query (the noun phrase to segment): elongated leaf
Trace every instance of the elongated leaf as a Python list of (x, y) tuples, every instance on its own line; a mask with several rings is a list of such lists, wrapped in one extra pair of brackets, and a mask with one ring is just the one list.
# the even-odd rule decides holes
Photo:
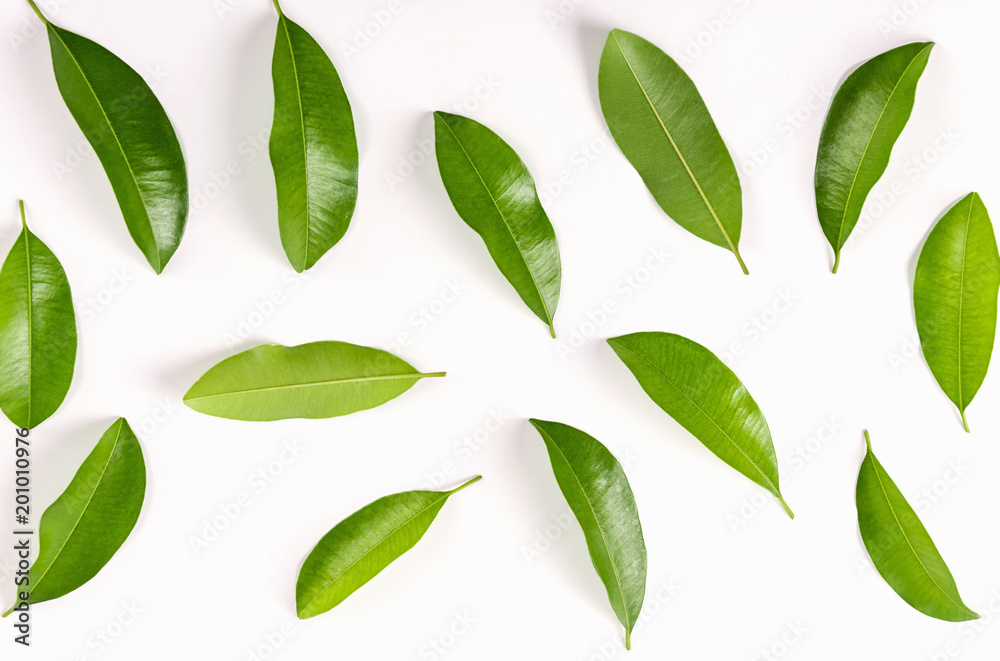
[(280, 236), (286, 254), (294, 269), (299, 272), (310, 268), (345, 235), (357, 202), (359, 157), (351, 106), (339, 76), (330, 59), (315, 40), (301, 27), (286, 17), (275, 0), (279, 18), (272, 66), (275, 106), (269, 149), (277, 187)]
[(324, 536), (308, 555), (299, 573), (296, 586), (296, 606), (299, 619), (307, 619), (331, 610), (419, 542), (450, 496), (482, 479), (478, 476), (453, 490), (445, 492), (431, 491), (415, 491), (399, 493), (381, 498), (359, 510), (338, 524)]
[(54, 413), (64, 400), (73, 377), (77, 345), (75, 316), (69, 284), (62, 266), (47, 246), (27, 229), (23, 201), (21, 205), (22, 231), (0, 270), (0, 407), (11, 421), (20, 428), (34, 428)]
[(629, 482), (619, 462), (599, 441), (579, 430), (564, 424), (531, 419), (531, 424), (538, 430), (546, 445), (557, 482), (583, 530), (593, 564), (606, 589), (613, 610), (626, 631), (626, 649), (631, 649), (631, 634), (640, 613), (645, 593), (647, 566), (647, 555), (637, 508)]
[(66, 595), (91, 580), (110, 560), (127, 539), (139, 517), (145, 495), (146, 473), (142, 451), (138, 441), (124, 418), (119, 418), (105, 433), (83, 463), (65, 491), (44, 512), (39, 525), (39, 555), (29, 570), (27, 585), (18, 587), (15, 607), (5, 613), (4, 618), (25, 600), (34, 605)]
[(189, 211), (188, 185), (186, 168), (179, 141), (163, 108), (144, 79), (123, 61), (99, 44), (50, 23), (32, 1), (27, 0), (47, 27), (56, 82), (65, 103), (101, 161), (117, 198), (130, 234), (156, 273), (161, 273), (180, 243)]
[(561, 284), (561, 265), (558, 244), (554, 230), (538, 198), (532, 176), (519, 156), (505, 141), (484, 125), (465, 117), (438, 111), (434, 113), (436, 142), (435, 149), (441, 177), (453, 205), (461, 218), (480, 235), (496, 264), (530, 310), (549, 327), (551, 335), (555, 337), (554, 320)]
[(815, 190), (818, 216), (822, 229), (835, 253), (833, 272), (837, 272), (843, 247), (859, 219), (867, 196), (886, 170), (892, 149), (911, 114), (917, 85), (927, 63), (933, 43), (912, 43), (888, 51), (867, 61), (850, 74), (834, 96), (821, 133), (815, 173)]
[(929, 235), (920, 253), (914, 281), (914, 310), (923, 354), (934, 376), (948, 397), (960, 410), (965, 431), (969, 431), (965, 411), (985, 379), (991, 357), (996, 331), (998, 295), (1000, 291), (1000, 256), (988, 211), (978, 194), (972, 192), (946, 212)]
[(935, 618), (954, 622), (978, 619), (979, 615), (969, 609), (962, 601), (953, 577), (923, 525), (872, 451), (868, 430), (864, 432), (868, 450), (860, 468), (856, 490), (856, 501), (860, 531), (864, 544), (878, 572), (900, 597), (918, 611)]
[(598, 83), (601, 108), (614, 140), (641, 177), (656, 201), (668, 216), (697, 237), (733, 252), (744, 272), (749, 272), (738, 250), (742, 224), (742, 194), (738, 174), (730, 154), (702, 98), (693, 82), (675, 61), (653, 44), (634, 34), (616, 29), (610, 32), (600, 60)]
[(680, 335), (658, 332), (644, 332), (608, 339), (609, 345), (631, 371), (647, 395), (661, 408), (698, 439), (719, 458), (768, 491), (778, 499), (790, 517), (795, 518), (779, 491), (779, 470), (769, 428), (761, 410), (740, 380), (724, 363), (705, 347)]
[(385, 351), (342, 342), (326, 341), (295, 346), (262, 345), (225, 359), (205, 373), (184, 396), (184, 402), (192, 409), (210, 415), (237, 420), (268, 421), (292, 418), (329, 418), (376, 407), (402, 394), (424, 377), (443, 377), (445, 373), (420, 373), (404, 361)]

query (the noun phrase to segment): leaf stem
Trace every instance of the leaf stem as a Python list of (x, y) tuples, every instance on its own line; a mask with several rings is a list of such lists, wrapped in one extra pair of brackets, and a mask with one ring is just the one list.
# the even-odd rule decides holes
[(965, 432), (967, 433), (971, 433), (970, 430), (967, 420), (965, 410), (961, 410), (961, 416)]
[(780, 503), (784, 509), (791, 519), (795, 518), (794, 514), (783, 497), (779, 494), (777, 497)]
[[(279, 0), (273, 0), (273, 3), (279, 15), (283, 17), (284, 15), (279, 3)], [(29, 0), (30, 3), (31, 0)]]
[(841, 255), (839, 251), (835, 253), (835, 261), (832, 270), (832, 274), (837, 274), (839, 266), (840, 260)]
[(551, 336), (552, 339), (556, 339), (556, 333), (553, 322), (549, 322), (549, 328)]
[(50, 24), (48, 20), (42, 13), (33, 0), (26, 0), (34, 12), (47, 27)]
[(626, 630), (625, 635), (625, 646), (627, 651), (631, 651), (631, 643), (630, 636), (631, 632), (628, 630)]
[(477, 482), (483, 478), (480, 474), (476, 476), (460, 486), (446, 493), (449, 495), (449, 496), (459, 492)]
[(19, 204), (20, 214), (22, 222), (22, 228), (27, 230), (26, 219), (24, 204), (23, 199), (18, 201)]
[(418, 375), (425, 378), (432, 378), (445, 377), (447, 373), (445, 372), (435, 372), (433, 373), (422, 373)]
[(871, 452), (872, 448), (871, 447), (871, 443), (869, 433), (867, 429), (862, 433), (864, 433), (864, 437), (865, 439), (868, 452)]
[(733, 252), (742, 270), (745, 275), (749, 275), (749, 271), (740, 254), (737, 248), (733, 247)]

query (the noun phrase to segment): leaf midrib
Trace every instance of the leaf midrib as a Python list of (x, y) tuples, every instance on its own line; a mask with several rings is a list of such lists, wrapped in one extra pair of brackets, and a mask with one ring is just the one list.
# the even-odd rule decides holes
[(415, 520), (440, 502), (449, 498), (453, 494), (450, 492), (443, 492), (440, 497), (405, 520), (389, 532), (380, 540), (353, 561), (316, 594), (299, 612), (304, 614), (314, 602), (322, 596), (329, 590), (348, 572), (356, 565), (404, 528), (408, 526)]
[(967, 405), (963, 398), (962, 391), (962, 320), (965, 290), (964, 289), (964, 280), (967, 255), (968, 239), (971, 228), (971, 218), (976, 198), (976, 193), (973, 193), (970, 201), (969, 212), (966, 223), (960, 272), (957, 339), (958, 399), (964, 416), (964, 411)]
[(553, 322), (552, 316), (548, 309), (548, 305), (536, 279), (533, 271), (516, 236), (501, 209), (491, 190), (474, 162), (455, 132), (447, 121), (442, 118), (442, 123), (446, 126), (464, 155), (483, 186), (509, 234), (517, 247), (518, 253), (527, 270), (546, 316), (546, 321), (551, 328)]
[(28, 386), (27, 409), (27, 423), (30, 427), (32, 421), (31, 413), (33, 398), (33, 365), (34, 361), (33, 352), (33, 290), (29, 231), (25, 221), (23, 230), (25, 239), (25, 247), (28, 295), (27, 300), (28, 348)]
[(57, 38), (73, 62), (91, 93), (104, 118), (109, 130), (115, 139), (116, 144), (125, 162), (142, 205), (153, 241), (157, 262), (155, 269), (158, 274), (162, 269), (162, 259), (158, 243), (147, 204), (129, 159), (104, 107), (79, 62), (59, 33), (59, 28), (50, 24), (48, 28)]
[(312, 210), (309, 179), (308, 154), (308, 142), (306, 136), (306, 125), (302, 100), (302, 95), (296, 60), (287, 23), (287, 19), (282, 12), (279, 18), (286, 37), (286, 41), (293, 70), (293, 75), (296, 86), (296, 98), (301, 129), (305, 186), (306, 223), (305, 232), (305, 246), (303, 268), (309, 263), (310, 241), (312, 218)]
[(730, 249), (734, 254), (738, 254), (738, 250), (708, 197), (690, 167), (687, 161), (649, 96), (634, 69), (619, 41), (616, 31), (612, 31), (612, 35), (622, 57), (646, 101), (661, 127), (671, 146), (684, 167), (686, 172), (712, 216)]
[(630, 633), (633, 625), (629, 612), (628, 605), (624, 596), (623, 589), (617, 566), (615, 562), (602, 527), (601, 527), (592, 503), (589, 496), (584, 488), (580, 479), (557, 442), (546, 432), (540, 429), (539, 431), (547, 437), (551, 442), (551, 446), (557, 450), (563, 461), (576, 481), (587, 505), (594, 519), (597, 528), (601, 535), (601, 539), (610, 560), (614, 574), (616, 586), (618, 587), (622, 605), (626, 618), (626, 627)]
[(740, 453), (754, 468), (760, 475), (767, 484), (769, 491), (780, 498), (780, 491), (762, 470), (754, 460), (750, 458), (719, 424), (711, 417), (688, 395), (653, 365), (647, 361), (644, 357), (621, 344), (616, 343), (618, 346), (627, 351), (645, 364), (655, 373), (682, 395), (710, 422), (716, 427), (719, 431)]
[(911, 542), (897, 515), (883, 483), (877, 464), (876, 465), (874, 455), (869, 449), (868, 457), (882, 494), (890, 511), (893, 515), (896, 525), (921, 568), (937, 589), (952, 603), (961, 610), (966, 612), (970, 612), (968, 608), (957, 602), (942, 588), (933, 575), (929, 572), (920, 556)]
[(267, 392), (288, 389), (292, 389), (356, 383), (370, 382), (386, 380), (399, 380), (411, 378), (417, 381), (430, 375), (423, 373), (410, 373), (408, 374), (395, 374), (364, 377), (353, 377), (342, 379), (335, 379), (274, 386), (268, 386), (229, 391), (194, 397), (185, 397), (184, 402), (196, 401), (228, 396), (233, 396), (261, 392)]
[(836, 251), (839, 253), (843, 246), (842, 237), (847, 214), (860, 171), (861, 167), (865, 160), (869, 148), (886, 110), (891, 102), (893, 97), (902, 81), (906, 76), (910, 68), (913, 64), (930, 45), (921, 49), (909, 62), (900, 76), (886, 100), (866, 143), (865, 147), (856, 167), (845, 203), (844, 210), (838, 230), (837, 245)]
[(33, 593), (48, 573), (51, 568), (53, 567), (86, 514), (87, 510), (100, 487), (106, 474), (119, 442), (121, 438), (121, 433), (124, 422), (121, 418), (118, 422), (118, 427), (113, 445), (99, 477), (85, 504), (81, 510), (80, 515), (74, 523), (70, 531), (64, 539), (62, 544), (40, 577), (34, 581), (34, 585), (29, 592), (29, 595)]

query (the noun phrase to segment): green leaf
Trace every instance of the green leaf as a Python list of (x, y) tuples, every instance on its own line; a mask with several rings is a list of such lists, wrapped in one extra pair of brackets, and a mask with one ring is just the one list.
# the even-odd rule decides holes
[(404, 393), (422, 378), (446, 376), (444, 372), (420, 373), (404, 361), (385, 351), (342, 342), (324, 341), (291, 347), (264, 345), (245, 351), (224, 360), (205, 373), (184, 396), (184, 403), (194, 410), (217, 417), (250, 421), (269, 421), (293, 418), (330, 418), (376, 407)]
[(609, 345), (631, 371), (647, 395), (660, 407), (722, 460), (776, 497), (791, 518), (795, 518), (779, 491), (779, 470), (769, 428), (761, 410), (737, 376), (713, 353), (701, 345), (680, 335), (658, 332), (644, 332), (608, 339)]
[(32, 0), (27, 0), (47, 28), (56, 82), (67, 107), (92, 146), (103, 166), (116, 196), (130, 234), (156, 273), (161, 273), (180, 243), (189, 211), (188, 186), (186, 167), (179, 142), (165, 111), (144, 79), (123, 61), (99, 44), (54, 25), (45, 18)]
[(892, 149), (909, 118), (913, 107), (917, 84), (929, 58), (933, 43), (913, 43), (890, 50), (867, 61), (850, 74), (834, 96), (821, 133), (815, 173), (815, 191), (818, 216), (823, 231), (833, 249), (835, 257), (833, 273), (837, 272), (843, 247), (859, 219), (867, 196), (886, 169)]
[[(4, 618), (25, 600), (34, 605), (66, 595), (89, 581), (105, 566), (127, 539), (138, 519), (144, 498), (146, 483), (146, 472), (142, 451), (138, 441), (124, 418), (119, 418), (104, 434), (91, 454), (86, 458), (67, 488), (43, 513), (39, 528), (39, 553), (28, 574), (28, 584), (18, 588), (15, 607), (5, 613)], [(27, 600), (23, 599), (25, 588), (30, 596)]]
[(21, 201), (22, 231), (0, 270), (0, 407), (14, 424), (22, 428), (34, 428), (54, 413), (64, 400), (73, 377), (77, 345), (76, 323), (70, 288), (65, 272), (55, 256), (44, 243), (28, 230)]
[(944, 214), (929, 235), (920, 253), (914, 280), (914, 311), (923, 354), (934, 376), (948, 397), (960, 410), (965, 431), (969, 431), (965, 410), (983, 383), (988, 369), (996, 333), (998, 293), (1000, 289), (1000, 257), (991, 221), (981, 196), (971, 193)]
[(441, 177), (452, 203), (460, 217), (479, 234), (496, 264), (530, 310), (549, 327), (551, 335), (555, 337), (553, 321), (560, 294), (561, 266), (558, 244), (554, 230), (538, 198), (533, 178), (520, 157), (504, 140), (484, 125), (465, 117), (438, 111), (434, 113), (435, 125), (435, 151)]
[(601, 108), (614, 140), (636, 170), (663, 211), (682, 227), (701, 239), (732, 251), (744, 273), (749, 273), (738, 250), (742, 220), (742, 194), (738, 174), (730, 154), (702, 98), (693, 82), (675, 61), (653, 44), (634, 34), (616, 29), (610, 32), (600, 60), (598, 83)]
[(546, 446), (557, 482), (583, 530), (593, 564), (606, 589), (613, 610), (626, 631), (626, 649), (631, 649), (631, 633), (638, 619), (645, 593), (647, 568), (647, 555), (637, 508), (629, 482), (619, 462), (601, 443), (586, 433), (564, 424), (531, 419), (531, 423), (539, 432)]
[(872, 452), (869, 434), (866, 429), (864, 433), (868, 450), (860, 468), (856, 490), (856, 500), (860, 532), (867, 551), (880, 575), (900, 597), (918, 611), (941, 620), (956, 622), (978, 619), (979, 615), (971, 610), (963, 603), (952, 575), (920, 520)]
[(327, 533), (309, 553), (299, 573), (296, 585), (296, 608), (299, 619), (307, 619), (331, 610), (419, 542), (450, 496), (480, 480), (482, 476), (477, 476), (454, 490), (445, 492), (431, 491), (414, 491), (395, 494), (378, 499), (343, 520)]
[(298, 25), (287, 18), (275, 0), (279, 18), (272, 67), (275, 102), (273, 126), (270, 137), (269, 150), (277, 188), (280, 235), (283, 248), (294, 269), (299, 272), (310, 268), (345, 235), (355, 209), (358, 191), (359, 156), (351, 107), (340, 78), (330, 59), (316, 41)]

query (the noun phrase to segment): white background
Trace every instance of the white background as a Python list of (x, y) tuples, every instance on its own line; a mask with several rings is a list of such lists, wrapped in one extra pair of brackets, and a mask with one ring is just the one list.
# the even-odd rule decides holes
[[(629, 659), (811, 659), (994, 660), (1000, 648), (1000, 457), (999, 376), (996, 365), (969, 411), (970, 436), (915, 350), (910, 286), (918, 249), (937, 216), (973, 189), (999, 214), (996, 118), (1000, 5), (987, 1), (914, 0), (646, 2), (414, 1), (331, 3), (286, 0), (284, 10), (327, 48), (352, 100), (361, 151), (360, 201), (349, 234), (302, 280), (293, 279), (278, 240), (273, 180), (266, 152), (252, 144), (272, 123), (270, 64), (277, 18), (269, 0), (63, 0), (51, 19), (108, 47), (149, 78), (182, 139), (196, 207), (180, 249), (161, 277), (155, 276), (129, 237), (106, 177), (57, 93), (47, 44), (26, 4), (8, 1), (1, 10), (3, 103), (0, 109), (0, 250), (7, 252), (19, 229), (15, 200), (25, 198), (32, 230), (62, 259), (78, 310), (80, 349), (73, 387), (59, 412), (33, 433), (36, 517), (61, 492), (106, 427), (123, 414), (140, 433), (150, 476), (144, 511), (128, 543), (93, 581), (64, 598), (35, 607), (32, 650), (13, 645), (9, 619), (0, 624), (2, 658), (117, 660), (146, 658), (261, 659), (623, 659), (621, 630), (550, 470), (543, 444), (524, 418), (560, 420), (593, 434), (623, 460), (639, 505), (649, 554), (649, 588)], [(664, 216), (608, 136), (597, 100), (596, 73), (604, 38), (613, 26), (640, 33), (681, 61), (700, 89), (741, 171), (745, 212), (741, 248), (752, 275), (743, 277), (732, 254), (696, 239)], [(495, 129), (522, 155), (537, 181), (561, 245), (564, 274), (555, 341), (520, 301), (450, 205), (429, 151), (432, 109), (465, 113)], [(211, 364), (264, 341), (291, 345), (328, 338), (389, 348), (424, 371), (448, 370), (381, 408), (334, 420), (239, 423), (198, 415), (179, 404), (183, 393)], [(839, 276), (815, 215), (812, 179), (817, 140), (830, 94), (853, 66), (887, 49), (915, 40), (938, 41), (919, 87), (914, 113), (844, 253)], [(797, 519), (716, 458), (648, 400), (602, 339), (639, 330), (678, 331), (729, 358), (767, 416), (783, 472), (781, 487)], [(334, 611), (297, 623), (293, 587), (301, 560), (321, 536), (345, 516), (381, 495), (438, 484), (449, 487), (477, 473), (486, 479), (450, 501), (420, 544)], [(980, 623), (950, 625), (912, 611), (871, 569), (857, 531), (854, 490), (866, 426), (880, 458), (924, 520)], [(10, 587), (13, 443), (0, 454), (4, 608)], [(191, 545), (242, 493), (252, 502), (199, 553)], [(286, 466), (275, 462), (293, 439), (303, 448)], [(249, 480), (260, 470), (280, 473), (261, 491)], [(353, 45), (376, 13), (387, 23)], [(455, 281), (462, 292), (448, 304), (438, 298)], [(279, 304), (253, 313), (276, 290)], [(495, 412), (504, 424), (480, 431)]]

